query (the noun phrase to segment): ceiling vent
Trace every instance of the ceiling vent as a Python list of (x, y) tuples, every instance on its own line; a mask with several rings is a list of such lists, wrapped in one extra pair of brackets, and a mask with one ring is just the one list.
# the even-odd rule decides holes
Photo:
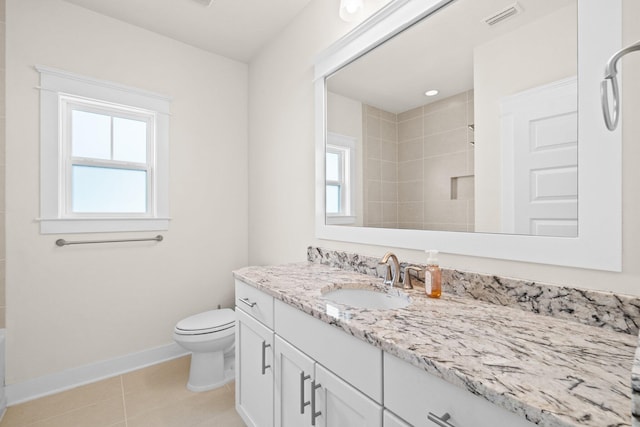
[(522, 12), (522, 7), (517, 3), (515, 3), (495, 13), (484, 19), (484, 21), (487, 25), (492, 26), (496, 24), (514, 16)]

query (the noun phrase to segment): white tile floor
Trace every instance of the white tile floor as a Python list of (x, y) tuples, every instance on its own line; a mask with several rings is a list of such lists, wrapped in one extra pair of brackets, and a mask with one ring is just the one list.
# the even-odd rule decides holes
[(235, 392), (233, 383), (211, 391), (199, 393), (190, 392), (186, 388), (190, 360), (190, 356), (184, 357), (53, 395), (10, 407), (0, 423), (0, 427), (193, 427), (244, 427), (245, 425), (235, 410)]

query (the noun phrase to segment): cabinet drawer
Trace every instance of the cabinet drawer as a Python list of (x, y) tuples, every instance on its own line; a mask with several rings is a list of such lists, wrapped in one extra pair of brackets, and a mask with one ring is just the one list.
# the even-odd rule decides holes
[(533, 427), (534, 425), (522, 417), (493, 404), (480, 397), (476, 396), (465, 390), (430, 374), (394, 356), (384, 353), (384, 406), (411, 424), (417, 427), (435, 427), (439, 424), (428, 420), (429, 411), (439, 417), (447, 413), (452, 417), (447, 421), (451, 425), (457, 427), (493, 427), (498, 426), (521, 427)]
[(274, 319), (273, 297), (239, 280), (235, 281), (236, 306), (271, 329), (273, 329)]
[(274, 304), (275, 310), (275, 332), (279, 335), (313, 359), (327, 368), (378, 403), (382, 403), (382, 351), (330, 325), (276, 299)]

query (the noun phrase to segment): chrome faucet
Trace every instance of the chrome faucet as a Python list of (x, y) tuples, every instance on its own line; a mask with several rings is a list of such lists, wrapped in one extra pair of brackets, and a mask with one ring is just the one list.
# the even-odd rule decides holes
[[(400, 275), (400, 266), (396, 255), (391, 252), (387, 252), (379, 262), (379, 264), (386, 264), (387, 266), (384, 283), (394, 287), (399, 283)], [(389, 264), (389, 260), (391, 260), (391, 264)]]

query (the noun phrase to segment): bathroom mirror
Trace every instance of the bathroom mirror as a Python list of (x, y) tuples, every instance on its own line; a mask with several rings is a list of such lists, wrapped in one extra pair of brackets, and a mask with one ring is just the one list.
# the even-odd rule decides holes
[(578, 235), (577, 195), (577, 0), (524, 0), (506, 5), (504, 0), (456, 0), (327, 77), (326, 206), (328, 223), (372, 227), (522, 234), (573, 237)]
[[(321, 238), (417, 249), (432, 248), (454, 253), (611, 270), (620, 270), (620, 133), (606, 133), (598, 110), (599, 82), (606, 59), (620, 46), (620, 0), (600, 6), (598, 0), (521, 0), (517, 3), (493, 0), (394, 1), (323, 53), (316, 62), (316, 235)], [(423, 93), (432, 88), (440, 91), (430, 102)], [(603, 260), (596, 247), (606, 248)]]

